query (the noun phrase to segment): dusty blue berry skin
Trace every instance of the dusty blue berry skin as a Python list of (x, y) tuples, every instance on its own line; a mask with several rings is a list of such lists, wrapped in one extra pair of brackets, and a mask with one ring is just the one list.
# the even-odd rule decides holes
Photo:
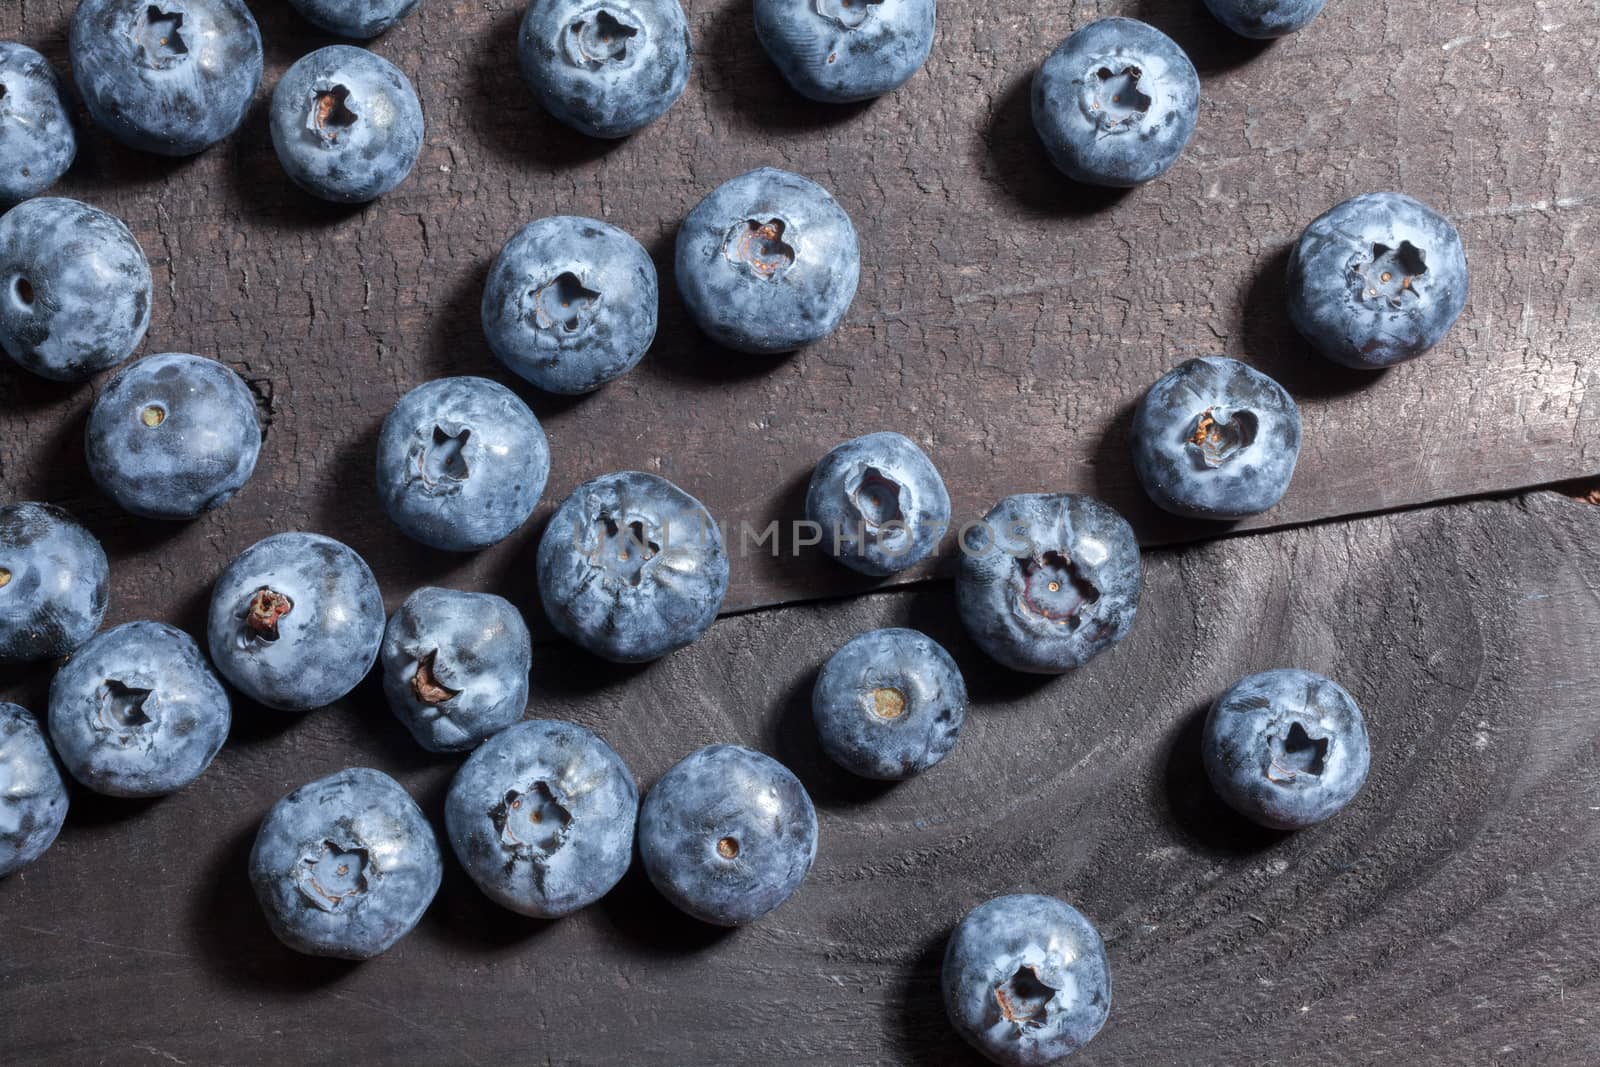
[(107, 607), (109, 574), (108, 560), (98, 540), (62, 509), (49, 504), (23, 502), (0, 506), (0, 663), (19, 663), (66, 656), (85, 642), (99, 629)]
[(1339, 204), (1310, 223), (1290, 253), (1287, 292), (1290, 319), (1305, 338), (1330, 360), (1359, 369), (1379, 369), (1419, 357), (1443, 338), (1465, 307), (1469, 286), (1467, 262), (1459, 233), (1448, 219), (1413, 198), (1397, 193), (1363, 194)]
[(950, 523), (950, 503), (946, 487), (930, 459), (908, 438), (895, 432), (878, 432), (846, 441), (827, 453), (814, 470), (807, 490), (806, 518), (821, 527), (822, 548), (844, 565), (867, 575), (884, 576), (909, 568), (935, 551)]
[(974, 908), (958, 925), (947, 946), (940, 978), (947, 1013), (956, 1031), (985, 1057), (1005, 1067), (1045, 1067), (1060, 1063), (1091, 1040), (1105, 1023), (1111, 1005), (1112, 981), (1104, 944), (1095, 927), (1077, 909), (1052, 896), (1020, 894), (997, 897)]
[(763, 167), (728, 180), (703, 199), (686, 218), (677, 237), (675, 274), (682, 298), (701, 329), (722, 346), (757, 354), (788, 352), (821, 339), (837, 329), (851, 305), (859, 282), (860, 256), (857, 234), (845, 210), (820, 185), (794, 173)]
[(414, 928), (436, 893), (442, 878), (442, 857), (434, 831), (413, 799), (397, 781), (375, 769), (350, 768), (302, 786), (279, 800), (261, 823), (249, 860), (249, 878), (271, 929), (287, 947), (305, 954), (359, 960), (378, 957)]
[(530, 635), (520, 613), (509, 601), (492, 594), (426, 587), (413, 592), (388, 622), (380, 655), (384, 691), (390, 707), (423, 748), (436, 752), (464, 752), (522, 718), (527, 705), (531, 654)]
[(410, 173), (420, 152), (424, 134), (424, 116), (414, 88), (403, 72), (380, 56), (355, 46), (335, 45), (320, 49), (300, 59), (285, 73), (272, 94), (270, 126), (274, 149), (288, 177), (310, 195), (335, 203), (367, 203), (395, 189)]
[(613, 140), (634, 133), (661, 117), (679, 98), (688, 82), (693, 52), (688, 23), (677, 0), (531, 0), (522, 22), (518, 42), (518, 56), (522, 77), (539, 102), (560, 122), (588, 136)]
[(263, 68), (262, 42), (256, 22), (243, 0), (80, 0), (70, 27), (69, 45), (74, 80), (93, 119), (119, 141), (134, 149), (170, 156), (193, 155), (231, 135), (240, 125), (260, 84)]
[(942, 760), (954, 747), (965, 717), (968, 696), (960, 670), (943, 647), (916, 630), (893, 628), (862, 633), (839, 649), (822, 669), (813, 688), (813, 715), (822, 747), (835, 762), (856, 775), (879, 780), (902, 780), (921, 774)]
[(1179, 516), (1214, 519), (1234, 519), (1266, 511), (1281, 501), (1291, 482), (1301, 443), (1301, 423), (1295, 402), (1276, 381), (1238, 361), (1216, 355), (1189, 360), (1157, 380), (1136, 408), (1132, 431), (1134, 468), (1147, 494), (1160, 507)]
[(68, 811), (68, 795), (60, 772), (38, 723), (29, 711), (15, 704), (0, 703), (0, 879), (8, 876), (37, 860), (55, 842)]
[(327, 32), (354, 39), (370, 39), (382, 34), (416, 8), (420, 0), (288, 0), (304, 19)]
[(1367, 776), (1370, 760), (1369, 741), (1363, 717), (1351, 694), (1330, 679), (1299, 669), (1278, 669), (1245, 677), (1223, 694), (1212, 707), (1204, 727), (1202, 745), (1204, 765), (1213, 786), (1228, 805), (1254, 822), (1271, 828), (1291, 830), (1312, 826), (1339, 811), (1358, 793)]
[(559, 633), (596, 655), (617, 662), (646, 662), (691, 643), (714, 622), (728, 587), (728, 562), (720, 529), (703, 504), (662, 477), (642, 472), (620, 472), (599, 476), (577, 487), (551, 518), (538, 548), (537, 573), (542, 601), (550, 621)]
[(1200, 87), (1196, 70), (1179, 45), (1160, 31), (1136, 20), (1112, 16), (1092, 23), (1071, 34), (1042, 64), (1032, 85), (1033, 121), (1048, 154), (1059, 169), (1075, 182), (1112, 187), (1131, 187), (1158, 177), (1178, 160), (1196, 124)]
[(86, 204), (64, 198), (38, 198), (23, 202), (0, 218), (0, 345), (22, 368), (55, 381), (81, 381), (128, 358), (140, 344), (150, 323), (151, 283), (150, 267), (137, 240), (120, 220)]
[(70, 774), (88, 789), (115, 797), (151, 797), (169, 794), (187, 786), (204, 772), (226, 739), (231, 725), (231, 703), (223, 685), (194, 641), (185, 633), (164, 623), (143, 621), (123, 624), (96, 636), (71, 656), (52, 681), (49, 700), (49, 729), (57, 752)]
[(507, 242), (490, 270), (481, 307), (482, 325), (491, 350), (510, 370), (539, 388), (557, 394), (574, 395), (590, 392), (634, 368), (652, 343), (657, 327), (659, 296), (656, 268), (641, 245), (622, 230), (595, 219), (559, 215), (529, 223)]
[(657, 890), (679, 909), (704, 922), (734, 927), (755, 921), (778, 907), (800, 887), (816, 856), (818, 826), (813, 804), (802, 784), (786, 767), (765, 755), (736, 745), (716, 744), (699, 749), (669, 769), (648, 792), (640, 812), (638, 842), (644, 869)]
[(254, 473), (262, 439), (253, 395), (239, 375), (215, 360), (184, 354), (165, 354), (143, 358), (118, 374), (95, 401), (86, 429), (86, 455), (89, 470), (97, 485), (126, 511), (144, 518), (186, 520), (225, 504)]
[(401, 398), (384, 421), (377, 449), (377, 486), (385, 511), (407, 536), (438, 549), (461, 552), (478, 550), (503, 540), (527, 521), (544, 490), (549, 470), (549, 446), (538, 420), (516, 394), (498, 383), (478, 377), (452, 377), (422, 384)]
[(1234, 33), (1248, 38), (1269, 39), (1285, 36), (1303, 28), (1316, 18), (1325, 5), (1326, 0), (1205, 0), (1206, 5), (1214, 17)]
[(63, 176), (77, 157), (77, 139), (68, 102), (55, 71), (37, 51), (13, 42), (0, 42), (0, 210), (45, 192)]
[(890, 92), (908, 81), (926, 61), (934, 39), (936, 0), (754, 0), (755, 29), (763, 47), (786, 81), (799, 93), (819, 102), (842, 103), (874, 98)]
[(1023, 494), (1004, 498), (984, 518), (983, 523), (963, 531), (957, 589), (960, 616), (971, 638), (992, 658), (1011, 669), (1036, 673), (1060, 673), (1074, 669), (1122, 639), (1133, 625), (1142, 583), (1139, 547), (1130, 525), (1114, 509), (1092, 496), (1068, 494)]
[(613, 888), (631, 864), (639, 796), (632, 774), (618, 754), (592, 732), (564, 721), (532, 720), (509, 727), (485, 742), (464, 762), (451, 784), (445, 807), (447, 836), (462, 866), (482, 891), (499, 905), (522, 914), (543, 918), (562, 917), (598, 900)]
[(378, 585), (366, 563), (347, 545), (316, 533), (288, 532), (265, 538), (235, 557), (214, 585), (209, 611), (208, 636), (212, 659), (225, 678), (251, 699), (278, 710), (301, 711), (321, 707), (347, 695), (364, 677), (378, 656), (386, 619)]

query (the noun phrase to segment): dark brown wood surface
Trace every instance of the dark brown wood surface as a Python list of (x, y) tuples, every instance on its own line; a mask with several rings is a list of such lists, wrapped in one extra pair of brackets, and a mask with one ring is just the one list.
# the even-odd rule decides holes
[[(304, 716), (242, 715), (216, 764), (188, 790), (148, 805), (75, 794), (66, 832), (39, 864), (0, 884), (0, 1059), (7, 1063), (848, 1064), (974, 1064), (944, 1020), (936, 979), (945, 936), (964, 911), (993, 894), (1026, 889), (1061, 894), (1088, 913), (1106, 936), (1116, 987), (1108, 1026), (1073, 1062), (1146, 1067), (1542, 1064), (1589, 1067), (1600, 1044), (1600, 664), (1600, 509), (1549, 493), (1305, 528), (1147, 554), (1148, 591), (1131, 638), (1080, 672), (1057, 680), (1026, 679), (991, 666), (958, 632), (949, 583), (723, 619), (693, 648), (623, 676), (553, 645), (536, 657), (533, 714), (575, 719), (603, 733), (646, 786), (693, 746), (730, 739), (762, 748), (788, 762), (813, 793), (821, 819), (819, 860), (797, 896), (763, 921), (733, 933), (707, 928), (670, 910), (635, 869), (602, 903), (555, 924), (523, 920), (487, 902), (450, 859), (442, 892), (417, 929), (381, 959), (357, 966), (296, 956), (272, 940), (246, 882), (245, 860), (259, 817), (283, 791), (352, 763), (396, 773), (437, 824), (454, 760), (423, 755), (367, 684), (352, 701)], [(1347, 684), (1366, 712), (1373, 743), (1372, 775), (1352, 806), (1322, 826), (1290, 836), (1255, 830), (1219, 806), (1200, 769), (1198, 727), (1206, 703), (1243, 673), (1289, 663), (1325, 672)], [(952, 756), (923, 778), (892, 787), (853, 781), (819, 754), (808, 717), (814, 672), (833, 648), (867, 627), (902, 624), (923, 628), (951, 649), (969, 680), (974, 705)]]
[[(946, 3), (932, 59), (903, 90), (867, 106), (807, 104), (783, 86), (755, 41), (747, 0), (689, 4), (698, 62), (687, 93), (662, 121), (622, 144), (595, 143), (563, 129), (535, 106), (515, 75), (514, 36), (523, 5), (512, 0), (430, 0), (374, 46), (414, 78), (429, 122), (425, 149), (410, 181), (369, 208), (331, 208), (293, 190), (274, 159), (264, 113), (268, 90), (291, 61), (324, 42), (280, 0), (254, 3), (266, 42), (268, 72), (257, 106), (239, 135), (193, 161), (165, 161), (127, 151), (90, 132), (79, 167), (61, 189), (125, 217), (152, 258), (157, 290), (147, 352), (194, 351), (234, 365), (256, 388), (270, 432), (257, 478), (225, 511), (186, 527), (133, 527), (85, 480), (78, 439), (93, 390), (52, 386), (0, 367), (0, 478), (9, 496), (54, 498), (81, 513), (117, 554), (114, 618), (150, 615), (198, 595), (235, 553), (270, 531), (307, 527), (346, 539), (374, 564), (392, 603), (422, 580), (492, 587), (523, 571), (538, 525), (476, 559), (441, 555), (408, 543), (376, 509), (371, 468), (378, 424), (402, 392), (440, 374), (506, 375), (486, 351), (477, 313), (485, 271), (501, 245), (524, 221), (556, 212), (603, 216), (637, 236), (655, 256), (664, 282), (659, 343), (635, 373), (588, 400), (557, 400), (522, 388), (548, 427), (555, 459), (543, 514), (580, 481), (614, 468), (658, 471), (704, 499), (720, 520), (755, 523), (797, 514), (811, 464), (842, 438), (892, 428), (919, 440), (946, 475), (959, 524), (1013, 491), (1095, 491), (1132, 516), (1147, 542), (1209, 536), (1211, 527), (1162, 521), (1133, 485), (1124, 436), (1132, 405), (1158, 374), (1187, 356), (1224, 351), (1277, 375), (1303, 403), (1306, 447), (1293, 491), (1262, 523), (1289, 523), (1537, 484), (1600, 470), (1600, 144), (1594, 64), (1600, 25), (1592, 0), (1376, 5), (1336, 0), (1309, 31), (1267, 47), (1226, 34), (1195, 0), (1132, 0), (1124, 4)], [(690, 324), (670, 280), (671, 247), (680, 218), (719, 181), (764, 163), (798, 170), (833, 190), (861, 230), (862, 287), (844, 327), (830, 340), (785, 360), (742, 356), (713, 347)], [(1335, 368), (1313, 355), (1286, 324), (1279, 285), (1286, 249), (1307, 221), (1344, 197), (1384, 187), (1404, 190), (1451, 214), (1465, 237), (1473, 274), (1471, 305), (1448, 340), (1424, 361), (1376, 377)], [(1026, 88), (1034, 66), (1073, 27), (1112, 11), (1138, 15), (1168, 30), (1191, 52), (1205, 83), (1198, 132), (1181, 162), (1164, 178), (1124, 196), (1071, 186), (1049, 167), (1031, 129)], [(734, 561), (729, 610), (867, 587), (814, 553), (775, 560), (758, 552)], [(36, 44), (61, 64), (72, 0), (0, 3), (0, 37)]]

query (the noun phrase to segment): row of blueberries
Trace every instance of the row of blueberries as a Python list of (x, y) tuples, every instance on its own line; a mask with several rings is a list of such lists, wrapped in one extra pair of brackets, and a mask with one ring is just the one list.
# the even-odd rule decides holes
[[(699, 749), (668, 770), (642, 798), (622, 758), (591, 731), (561, 720), (524, 720), (531, 658), (529, 634), (517, 609), (497, 595), (428, 588), (415, 591), (385, 624), (377, 582), (353, 550), (317, 534), (279, 534), (250, 548), (230, 565), (214, 586), (208, 629), (212, 663), (241, 692), (279, 708), (310, 708), (343, 695), (378, 660), (386, 699), (420, 744), (433, 751), (470, 751), (446, 794), (445, 834), (463, 868), (486, 895), (514, 912), (548, 918), (570, 914), (609, 893), (630, 866), (635, 846), (650, 882), (674, 905), (704, 922), (735, 926), (761, 919), (797, 891), (817, 855), (818, 821), (809, 795), (792, 773), (768, 756), (726, 743)], [(67, 772), (89, 789), (115, 796), (157, 796), (183, 788), (203, 773), (227, 737), (233, 706), (221, 679), (190, 636), (161, 622), (131, 622), (90, 637), (105, 606), (106, 559), (91, 535), (49, 504), (0, 508), (0, 655), (9, 660), (71, 652), (50, 685), (47, 731)], [(350, 768), (298, 788), (277, 802), (263, 820), (249, 859), (249, 876), (270, 927), (289, 948), (312, 954), (364, 960), (386, 951), (416, 925), (440, 886), (443, 860), (434, 830), (402, 786), (377, 770)], [(973, 909), (948, 944), (942, 983), (950, 1018), (967, 1038), (1001, 1063), (1050, 1063), (1091, 1039), (1110, 1013), (1110, 972), (1101, 938), (1087, 919), (1059, 899), (1030, 895), (997, 898)], [(1351, 800), (1365, 781), (1370, 753), (1362, 715), (1347, 692), (1331, 680), (1300, 670), (1274, 670), (1242, 679), (1215, 702), (1204, 727), (1203, 759), (1208, 776), (1227, 803), (1263, 825), (1296, 830), (1327, 818)], [(843, 767), (865, 777), (893, 780), (919, 775), (941, 761), (955, 743), (968, 707), (965, 681), (947, 651), (918, 631), (890, 628), (857, 635), (823, 664), (813, 690), (813, 715), (823, 747)], [(26, 709), (0, 704), (0, 878), (34, 861), (54, 842), (67, 814), (67, 792), (44, 733)], [(1012, 609), (1068, 626), (1097, 626), (1095, 587), (1061, 553), (1047, 552), (1020, 565)], [(1073, 549), (1092, 560), (1094, 542)]]
[[(115, 137), (135, 149), (175, 156), (196, 154), (232, 134), (242, 122), (263, 76), (263, 46), (258, 26), (243, 0), (80, 0), (68, 42), (74, 76), (89, 114)], [(1123, 187), (1151, 179), (1174, 163), (1193, 132), (1199, 100), (1199, 78), (1184, 51), (1166, 35), (1136, 20), (1108, 17), (1071, 34), (1044, 62), (1034, 83), (1035, 124), (1056, 165), (1076, 180)], [(677, 0), (532, 0), (517, 39), (523, 79), (548, 111), (567, 125), (594, 138), (624, 138), (661, 117), (687, 87), (693, 49), (687, 20)], [(395, 188), (410, 173), (422, 144), (423, 114), (415, 90), (400, 69), (365, 49), (341, 45), (320, 49), (293, 65), (272, 94), (271, 127), (274, 146), (290, 178), (313, 195), (340, 202), (368, 202)], [(784, 78), (798, 92), (817, 101), (839, 103), (869, 99), (897, 89), (923, 66), (934, 43), (936, 0), (755, 0), (756, 34)], [(15, 163), (0, 173), (0, 203), (40, 194), (66, 171), (76, 154), (76, 138), (60, 85), (46, 62), (31, 49), (0, 45), (0, 69), (10, 108), (30, 121), (0, 135), (1, 156)], [(418, 0), (291, 0), (308, 22), (341, 36), (364, 39), (383, 33), (417, 6)], [(1216, 15), (1233, 31), (1252, 37), (1279, 37), (1307, 25), (1324, 0), (1207, 0)]]

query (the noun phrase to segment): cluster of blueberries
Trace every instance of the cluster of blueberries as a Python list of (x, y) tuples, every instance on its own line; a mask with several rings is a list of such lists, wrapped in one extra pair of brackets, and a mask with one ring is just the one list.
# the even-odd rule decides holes
[[(594, 733), (568, 722), (527, 719), (531, 639), (518, 609), (495, 594), (423, 587), (387, 619), (374, 574), (349, 546), (312, 532), (277, 533), (238, 554), (214, 583), (204, 649), (171, 625), (140, 620), (102, 632), (109, 564), (97, 540), (57, 506), (23, 502), (0, 507), (0, 663), (57, 660), (45, 732), (24, 708), (0, 704), (0, 877), (36, 860), (57, 837), (68, 803), (59, 764), (89, 790), (142, 798), (180, 790), (204, 772), (230, 732), (230, 688), (269, 708), (306, 712), (346, 696), (377, 663), (392, 711), (427, 751), (468, 754), (447, 793), (445, 837), (474, 882), (497, 904), (531, 916), (563, 916), (607, 894), (639, 853), (651, 882), (680, 909), (711, 924), (748, 924), (782, 904), (806, 878), (817, 849), (818, 819), (803, 784), (771, 757), (734, 745), (709, 745), (677, 763), (642, 798), (624, 760)], [(17, 204), (0, 219), (0, 345), (23, 368), (56, 381), (82, 381), (129, 358), (150, 324), (151, 270), (127, 226), (91, 205), (40, 196), (71, 165), (77, 146), (66, 94), (45, 60), (23, 46), (0, 42), (0, 202)], [(540, 599), (556, 631), (596, 655), (621, 664), (651, 661), (695, 641), (718, 616), (730, 570), (722, 532), (701, 502), (660, 476), (625, 470), (584, 482), (557, 509), (536, 549)], [(432, 827), (398, 782), (355, 767), (291, 791), (266, 814), (249, 861), (250, 880), (277, 937), (299, 952), (363, 959), (382, 953), (415, 926), (441, 881), (441, 850)], [(1007, 668), (1049, 675), (1078, 668), (1130, 632), (1143, 578), (1132, 527), (1106, 503), (1080, 494), (1007, 496), (959, 536), (958, 613), (976, 645)], [(848, 313), (861, 272), (856, 231), (844, 209), (817, 183), (767, 167), (726, 181), (691, 211), (678, 233), (674, 278), (695, 321), (716, 342), (744, 353), (786, 353), (828, 336)], [(243, 0), (81, 0), (70, 33), (73, 73), (90, 117), (129, 146), (169, 154), (197, 153), (236, 130), (261, 80), (261, 38)], [(557, 216), (529, 223), (502, 248), (485, 284), (481, 319), (494, 356), (540, 390), (589, 393), (635, 367), (656, 336), (658, 276), (637, 240), (597, 219)], [(1377, 369), (1419, 356), (1443, 337), (1465, 305), (1468, 274), (1460, 237), (1446, 218), (1400, 193), (1352, 198), (1309, 223), (1290, 255), (1288, 297), (1292, 322), (1330, 360)], [(405, 535), (440, 550), (470, 553), (506, 539), (529, 519), (546, 486), (551, 450), (538, 420), (515, 392), (482, 377), (453, 377), (425, 383), (400, 398), (383, 423), (376, 458), (382, 506)], [(252, 391), (233, 371), (210, 358), (150, 355), (111, 378), (93, 404), (84, 449), (96, 485), (133, 516), (184, 521), (223, 505), (251, 479), (262, 443)], [(1023, 894), (984, 902), (956, 927), (943, 965), (946, 1008), (961, 1035), (1000, 1064), (1052, 1064), (1095, 1036), (1110, 1010), (1110, 976), (1101, 937), (1082, 914), (1056, 898)], [(1152, 500), (1179, 516), (1225, 522), (1271, 509), (1289, 489), (1302, 438), (1295, 400), (1274, 380), (1235, 360), (1210, 355), (1180, 364), (1149, 387), (1133, 422), (1133, 467)], [(1034, 122), (1052, 160), (1071, 179), (1119, 187), (1152, 180), (1176, 161), (1195, 127), (1200, 82), (1173, 40), (1139, 21), (1108, 17), (1074, 32), (1045, 60), (1034, 81)], [(1338, 683), (1299, 669), (1245, 677), (1217, 699), (1204, 726), (1204, 765), (1220, 796), (1268, 827), (1300, 829), (1333, 815), (1360, 790), (1370, 758), (1362, 712)], [(532, 0), (517, 42), (524, 79), (551, 114), (591, 137), (622, 137), (661, 117), (686, 87), (692, 50), (687, 23), (676, 0)], [(404, 73), (365, 49), (335, 45), (294, 63), (272, 95), (272, 141), (290, 179), (312, 194), (345, 203), (374, 200), (406, 179), (423, 141), (422, 109)], [(862, 777), (898, 781), (930, 770), (954, 748), (967, 710), (966, 683), (948, 652), (917, 630), (885, 628), (851, 639), (821, 667), (812, 699), (818, 737), (836, 763)], [(816, 464), (804, 506), (838, 562), (870, 576), (890, 576), (935, 554), (951, 525), (951, 500), (933, 461), (907, 436), (879, 431), (840, 444)], [(934, 0), (755, 0), (757, 34), (789, 84), (816, 101), (853, 101), (892, 91), (920, 68), (933, 44)], [(291, 0), (314, 25), (357, 39), (384, 32), (419, 0)], [(1307, 25), (1321, 0), (1207, 0), (1230, 30), (1270, 38)]]

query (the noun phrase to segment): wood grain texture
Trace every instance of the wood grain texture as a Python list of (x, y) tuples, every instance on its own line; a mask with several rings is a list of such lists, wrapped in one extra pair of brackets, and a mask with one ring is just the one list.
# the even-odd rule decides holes
[[(0, 479), (8, 496), (51, 498), (81, 513), (117, 558), (113, 619), (154, 614), (197, 597), (231, 556), (271, 531), (306, 527), (343, 537), (373, 563), (392, 602), (423, 580), (492, 588), (523, 572), (539, 524), (477, 558), (448, 557), (408, 543), (376, 511), (371, 466), (379, 421), (404, 390), (444, 373), (507, 376), (488, 355), (477, 318), (483, 277), (499, 246), (526, 220), (553, 213), (595, 214), (628, 229), (651, 250), (665, 281), (660, 340), (639, 370), (595, 397), (571, 402), (523, 391), (548, 426), (555, 464), (541, 517), (578, 482), (612, 469), (656, 470), (703, 498), (720, 520), (755, 523), (798, 513), (809, 467), (840, 439), (887, 428), (913, 436), (946, 474), (960, 523), (1012, 491), (1096, 491), (1132, 517), (1146, 543), (1210, 535), (1211, 528), (1162, 520), (1134, 486), (1124, 438), (1133, 403), (1160, 372), (1189, 355), (1225, 351), (1278, 376), (1303, 403), (1306, 447), (1290, 498), (1258, 524), (1281, 524), (1524, 486), (1600, 471), (1600, 261), (1590, 254), (1600, 230), (1600, 90), (1594, 77), (1600, 25), (1592, 0), (1426, 5), (1335, 3), (1308, 31), (1269, 47), (1231, 38), (1192, 0), (1133, 0), (1120, 4), (945, 4), (932, 60), (903, 90), (870, 105), (831, 108), (804, 102), (782, 85), (755, 41), (747, 0), (690, 4), (698, 61), (688, 92), (663, 120), (621, 145), (589, 141), (559, 127), (536, 107), (516, 77), (512, 51), (522, 4), (508, 0), (430, 0), (374, 46), (416, 80), (428, 120), (427, 144), (412, 179), (370, 208), (331, 208), (293, 190), (273, 157), (265, 118), (265, 95), (291, 61), (325, 42), (276, 0), (254, 5), (266, 39), (268, 73), (256, 108), (238, 136), (193, 161), (166, 161), (127, 152), (90, 132), (78, 167), (60, 189), (124, 216), (151, 255), (158, 288), (147, 352), (193, 351), (227, 361), (256, 389), (270, 432), (257, 478), (225, 511), (183, 528), (129, 523), (89, 485), (78, 455), (92, 389), (55, 387), (0, 367)], [(692, 328), (669, 279), (677, 222), (717, 182), (762, 163), (791, 167), (835, 192), (862, 232), (864, 281), (846, 325), (830, 340), (788, 359), (760, 359), (717, 350)], [(1307, 221), (1343, 197), (1380, 188), (1400, 188), (1448, 212), (1462, 229), (1474, 273), (1471, 306), (1448, 340), (1424, 361), (1374, 378), (1326, 365), (1293, 335), (1280, 304), (1285, 251)], [(1111, 12), (1138, 15), (1170, 31), (1192, 53), (1205, 81), (1198, 133), (1178, 167), (1148, 187), (1123, 196), (1070, 186), (1049, 167), (1031, 129), (1026, 88), (1034, 66), (1072, 28)], [(728, 610), (868, 587), (814, 553), (776, 560), (759, 552), (735, 560)], [(71, 0), (23, 0), (0, 5), (0, 37), (26, 40), (62, 64)]]
[[(764, 921), (735, 933), (709, 929), (669, 910), (635, 868), (609, 898), (567, 920), (544, 925), (501, 911), (476, 892), (451, 858), (441, 893), (417, 930), (381, 959), (357, 966), (295, 956), (272, 940), (245, 880), (245, 857), (261, 814), (290, 787), (350, 764), (383, 767), (411, 788), (437, 825), (454, 760), (423, 755), (367, 684), (349, 705), (300, 717), (240, 712), (231, 742), (195, 786), (153, 805), (98, 799), (77, 789), (64, 837), (36, 866), (0, 884), (0, 1050), (8, 1062), (726, 1064), (970, 1064), (943, 1017), (936, 979), (945, 936), (964, 911), (993, 894), (1026, 889), (1060, 894), (1082, 908), (1106, 935), (1116, 987), (1109, 1025), (1073, 1063), (1187, 1067), (1308, 1064), (1591, 1064), (1600, 1038), (1600, 733), (1593, 697), (1600, 684), (1600, 509), (1547, 493), (1311, 527), (1147, 554), (1147, 593), (1132, 637), (1082, 671), (1050, 682), (992, 668), (958, 632), (949, 584), (723, 619), (696, 645), (648, 668), (620, 674), (555, 647), (539, 653), (533, 713), (579, 720), (607, 737), (646, 786), (696, 745), (738, 740), (783, 758), (812, 790), (822, 820), (818, 864), (798, 895)], [(1337, 677), (1364, 707), (1373, 740), (1373, 772), (1352, 806), (1324, 825), (1292, 836), (1259, 831), (1224, 810), (1206, 785), (1197, 746), (1204, 706), (1241, 674), (1292, 663)], [(850, 779), (820, 755), (808, 718), (813, 674), (833, 648), (870, 626), (919, 626), (947, 645), (966, 673), (974, 703), (956, 750), (927, 776), (895, 787)]]

